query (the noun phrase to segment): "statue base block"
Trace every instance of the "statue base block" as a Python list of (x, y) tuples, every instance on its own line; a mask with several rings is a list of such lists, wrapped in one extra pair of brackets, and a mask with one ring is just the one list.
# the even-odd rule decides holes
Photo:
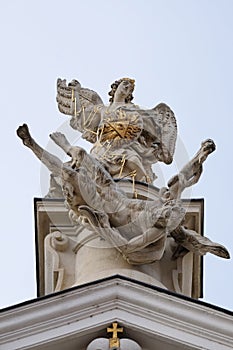
[[(69, 218), (68, 212), (62, 199), (35, 199), (36, 242), (37, 250), (37, 268), (38, 296), (44, 295), (111, 276), (120, 275), (136, 280), (195, 298), (202, 297), (202, 264), (201, 257), (191, 252), (173, 259), (173, 255), (178, 245), (171, 236), (167, 237), (163, 257), (158, 261), (148, 264), (133, 265), (127, 262), (119, 251), (103, 238), (81, 226), (74, 226)], [(204, 203), (203, 199), (182, 200), (186, 211), (185, 226), (201, 235), (203, 234), (203, 211)], [(137, 193), (137, 198), (150, 201), (158, 198), (158, 190), (155, 186), (137, 182), (132, 187), (132, 182), (127, 180), (120, 180), (117, 185), (131, 198)]]

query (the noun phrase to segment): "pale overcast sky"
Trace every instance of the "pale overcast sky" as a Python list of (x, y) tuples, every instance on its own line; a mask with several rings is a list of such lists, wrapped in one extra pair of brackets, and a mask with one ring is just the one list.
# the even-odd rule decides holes
[[(29, 124), (32, 134), (41, 145), (47, 146), (49, 134), (69, 120), (58, 112), (55, 99), (56, 91), (55, 86), (57, 77), (71, 79), (76, 78), (85, 86), (96, 90), (107, 104), (110, 84), (117, 78), (128, 76), (136, 79), (135, 103), (144, 107), (152, 107), (162, 101), (168, 104), (175, 112), (178, 124), (179, 144), (184, 146), (177, 148), (174, 165), (161, 167), (162, 177), (167, 180), (185, 163), (187, 155), (192, 156), (205, 138), (214, 138), (218, 149), (207, 160), (202, 178), (192, 191), (192, 197), (205, 198), (205, 234), (213, 240), (225, 245), (233, 256), (232, 207), (232, 157), (233, 45), (233, 0), (227, 0), (84, 0), (38, 0), (2, 0), (0, 8), (1, 18), (1, 120), (2, 124), (1, 139), (2, 162), (1, 173), (1, 220), (0, 253), (1, 307), (16, 304), (36, 297), (33, 198), (46, 195), (47, 183), (40, 163), (29, 150), (23, 147), (15, 132), (18, 126), (25, 122)], [(204, 301), (229, 309), (233, 309), (233, 262), (208, 254), (204, 260)]]

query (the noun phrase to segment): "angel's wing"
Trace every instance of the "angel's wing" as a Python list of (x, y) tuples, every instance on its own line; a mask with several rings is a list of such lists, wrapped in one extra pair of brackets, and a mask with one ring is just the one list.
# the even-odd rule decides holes
[(74, 110), (74, 93), (75, 89), (78, 92), (81, 106), (87, 108), (92, 107), (96, 105), (103, 104), (103, 102), (99, 95), (93, 90), (87, 88), (83, 88), (77, 80), (73, 80), (67, 85), (66, 81), (59, 78), (57, 80), (57, 95), (56, 99), (58, 104), (58, 108), (60, 112), (64, 114), (73, 116)]
[(158, 147), (159, 150), (158, 155), (159, 159), (158, 160), (168, 164), (172, 162), (175, 149), (176, 140), (177, 136), (177, 125), (175, 116), (173, 112), (170, 107), (163, 103), (160, 103), (152, 109), (144, 111), (143, 116), (143, 126), (144, 132), (150, 140), (151, 145)]
[[(61, 113), (72, 116), (70, 124), (73, 129), (78, 130), (83, 133), (82, 137), (88, 141), (93, 143), (96, 142), (96, 138), (98, 125), (98, 117), (95, 112), (94, 114), (92, 113), (95, 106), (103, 105), (102, 99), (100, 97), (96, 92), (90, 89), (82, 87), (80, 83), (76, 80), (72, 80), (67, 86), (66, 80), (61, 80), (60, 77), (57, 81), (57, 95), (56, 99), (58, 104), (58, 108)], [(82, 113), (76, 110), (76, 101), (75, 99), (78, 92), (79, 102), (81, 106)], [(95, 115), (95, 121), (93, 116), (93, 115)]]

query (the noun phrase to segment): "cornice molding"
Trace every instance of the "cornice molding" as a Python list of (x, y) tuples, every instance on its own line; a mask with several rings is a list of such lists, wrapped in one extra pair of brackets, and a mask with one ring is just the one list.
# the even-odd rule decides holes
[[(93, 334), (97, 335), (107, 325), (116, 320), (131, 332), (131, 338), (139, 342), (143, 348), (142, 340), (146, 338), (162, 341), (166, 344), (171, 344), (175, 350), (178, 345), (180, 349), (204, 349), (225, 350), (233, 348), (233, 319), (231, 315), (220, 310), (209, 307), (203, 303), (199, 303), (167, 293), (160, 289), (119, 277), (114, 277), (105, 280), (75, 288), (11, 308), (2, 311), (0, 315), (0, 346), (2, 350), (23, 349), (32, 349), (37, 346), (58, 341), (65, 341), (71, 338), (81, 339), (85, 335), (89, 335), (89, 340), (93, 340)], [(150, 341), (148, 340), (146, 349), (150, 349)]]

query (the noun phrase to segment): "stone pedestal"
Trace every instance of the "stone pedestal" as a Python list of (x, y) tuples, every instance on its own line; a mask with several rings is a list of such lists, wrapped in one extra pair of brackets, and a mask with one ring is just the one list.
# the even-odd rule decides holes
[[(37, 251), (38, 295), (47, 294), (115, 275), (121, 275), (129, 278), (193, 297), (198, 299), (202, 294), (202, 279), (201, 258), (190, 252), (177, 259), (172, 259), (172, 255), (176, 248), (176, 244), (171, 236), (167, 238), (165, 251), (162, 259), (151, 264), (137, 265), (132, 265), (127, 262), (120, 253), (101, 237), (81, 226), (73, 226), (68, 215), (68, 211), (65, 207), (63, 200), (47, 199), (35, 199), (35, 206)], [(184, 200), (184, 206), (186, 210), (186, 226), (202, 235), (203, 217), (203, 199), (198, 199)], [(131, 197), (137, 193), (137, 197), (146, 200), (155, 200), (159, 194), (157, 188), (141, 183), (136, 183), (134, 189), (131, 181), (119, 181), (119, 187)]]

